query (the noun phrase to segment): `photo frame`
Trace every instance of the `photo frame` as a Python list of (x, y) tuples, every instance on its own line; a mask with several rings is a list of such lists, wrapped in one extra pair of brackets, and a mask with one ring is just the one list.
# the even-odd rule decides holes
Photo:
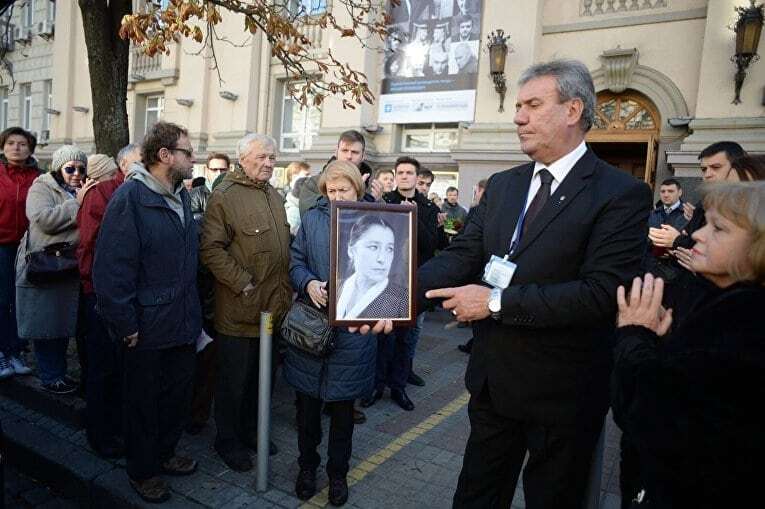
[(352, 326), (371, 325), (382, 319), (391, 319), (395, 327), (411, 327), (417, 322), (415, 313), (417, 253), (417, 208), (409, 205), (398, 205), (375, 202), (340, 202), (331, 202), (330, 268), (329, 285), (329, 317), (331, 326)]

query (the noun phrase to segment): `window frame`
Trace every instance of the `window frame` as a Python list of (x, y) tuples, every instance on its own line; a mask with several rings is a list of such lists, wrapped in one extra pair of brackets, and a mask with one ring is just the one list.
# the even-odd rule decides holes
[[(327, 12), (329, 8), (328, 0), (288, 0), (287, 5), (287, 10), (290, 15), (298, 17), (309, 16), (319, 16)], [(307, 1), (311, 5), (307, 8), (304, 6)], [(318, 4), (318, 7), (313, 7), (314, 2)]]
[(32, 115), (33, 99), (31, 82), (21, 84), (20, 88), (21, 94), (20, 93), (21, 105), (21, 125), (25, 130), (30, 131), (32, 130), (31, 121), (32, 123)]
[(9, 99), (9, 91), (8, 87), (0, 87), (0, 128), (5, 129), (8, 127)]
[[(401, 133), (401, 152), (429, 153), (447, 153), (451, 151), (451, 146), (444, 149), (437, 148), (435, 142), (437, 134), (446, 133), (454, 133), (457, 137), (459, 134), (459, 129), (458, 124), (450, 123), (433, 123), (429, 124), (406, 124), (402, 126)], [(414, 147), (407, 145), (407, 135), (414, 134), (429, 134), (429, 143), (427, 148), (419, 147)]]
[[(144, 136), (153, 123), (149, 125), (149, 112), (157, 112), (157, 118), (155, 122), (161, 121), (164, 110), (164, 93), (155, 94), (147, 94), (144, 98), (144, 126), (143, 124)], [(153, 99), (157, 99), (157, 107), (150, 107), (149, 102)]]
[(34, 27), (35, 18), (34, 13), (36, 6), (36, 0), (26, 0), (26, 1), (22, 15), (24, 23), (24, 28), (28, 29)]
[[(290, 83), (284, 80), (282, 87), (282, 97), (279, 124), (279, 152), (296, 153), (304, 150), (308, 150), (312, 147), (314, 137), (318, 135), (318, 131), (321, 125), (321, 109), (310, 104), (303, 107), (289, 94), (288, 87)], [(293, 131), (285, 132), (284, 127), (285, 125), (286, 105), (289, 100), (293, 103), (293, 108), (300, 108), (302, 123), (299, 130), (295, 130), (293, 124)], [(319, 118), (316, 131), (311, 131), (311, 116), (312, 112), (318, 112)], [(285, 147), (284, 140), (294, 140), (296, 147), (292, 148)], [(304, 82), (298, 82), (293, 85), (299, 87)]]

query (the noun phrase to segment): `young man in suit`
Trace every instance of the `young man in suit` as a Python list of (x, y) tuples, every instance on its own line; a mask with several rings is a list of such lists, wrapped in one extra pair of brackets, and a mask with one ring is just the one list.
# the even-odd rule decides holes
[[(471, 397), (468, 409), (471, 428), (454, 502), (456, 508), (509, 507), (527, 452), (529, 456), (523, 475), (526, 504), (539, 508), (579, 508), (583, 504), (592, 456), (608, 408), (611, 344), (616, 308), (616, 289), (637, 274), (646, 245), (645, 231), (653, 200), (648, 186), (597, 158), (583, 143), (594, 117), (595, 93), (592, 79), (585, 65), (577, 61), (556, 61), (534, 65), (521, 76), (515, 115), (521, 149), (533, 162), (492, 175), (473, 218), (446, 249), (418, 270), (419, 309), (435, 298), (460, 321), (477, 321), (475, 342), (465, 378)], [(518, 266), (505, 289), (476, 284), (493, 254)]]

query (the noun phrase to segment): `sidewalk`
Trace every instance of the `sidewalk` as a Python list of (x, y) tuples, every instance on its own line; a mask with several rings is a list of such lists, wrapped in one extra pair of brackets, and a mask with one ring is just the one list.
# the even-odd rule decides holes
[[(468, 357), (455, 348), (470, 336), (470, 329), (443, 330), (449, 315), (431, 312), (426, 320), (415, 363), (416, 370), (426, 381), (426, 387), (408, 387), (407, 391), (416, 406), (414, 412), (404, 412), (386, 396), (374, 406), (365, 410), (368, 420), (355, 428), (351, 463), (349, 509), (450, 507), (470, 426), (466, 412), (468, 397), (462, 380)], [(80, 506), (146, 507), (128, 485), (123, 462), (110, 462), (96, 457), (89, 449), (78, 420), (82, 408), (71, 402), (60, 415), (51, 416), (51, 405), (38, 404), (33, 408), (7, 397), (22, 381), (15, 380), (0, 386), (0, 408), (10, 461), (36, 478), (60, 486), (68, 496), (75, 496)], [(214, 423), (210, 422), (202, 434), (193, 437), (184, 434), (178, 452), (198, 459), (200, 466), (198, 474), (184, 478), (168, 478), (174, 496), (164, 507), (286, 508), (327, 506), (326, 473), (320, 468), (317, 479), (320, 492), (305, 504), (293, 495), (294, 481), (298, 471), (294, 403), (294, 393), (279, 375), (275, 387), (272, 408), (272, 436), (280, 451), (270, 459), (269, 491), (259, 494), (254, 490), (255, 470), (244, 474), (230, 471), (212, 449)], [(618, 487), (618, 431), (609, 418), (602, 481), (601, 508), (618, 509), (620, 501)], [(319, 450), (325, 461), (328, 421), (326, 417), (323, 421), (325, 441)], [(524, 508), (522, 492), (518, 489), (512, 508)]]

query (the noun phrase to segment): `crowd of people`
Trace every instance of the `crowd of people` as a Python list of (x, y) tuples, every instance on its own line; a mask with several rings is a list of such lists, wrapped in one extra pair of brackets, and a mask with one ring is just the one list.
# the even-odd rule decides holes
[[(459, 206), (457, 189), (449, 188), (441, 208), (429, 196), (435, 175), (412, 156), (399, 156), (392, 168), (374, 172), (367, 162), (365, 137), (355, 130), (341, 133), (334, 156), (314, 175), (305, 163), (290, 164), (282, 191), (271, 185), (278, 147), (272, 137), (252, 132), (238, 141), (234, 167), (226, 153), (209, 154), (203, 179), (193, 179), (194, 148), (184, 127), (160, 120), (138, 145), (127, 145), (114, 159), (66, 144), (54, 152), (48, 173), (35, 160), (36, 137), (17, 126), (0, 133), (0, 378), (31, 374), (23, 353), (31, 344), (42, 389), (57, 395), (75, 393), (79, 383), (68, 376), (67, 349), (75, 337), (87, 407), (87, 439), (94, 452), (109, 458), (125, 456), (129, 483), (146, 502), (163, 502), (171, 496), (164, 475), (193, 475), (198, 462), (175, 452), (182, 432), (198, 436), (213, 413), (215, 428), (214, 449), (229, 469), (245, 473), (253, 468), (250, 451), (257, 449), (260, 311), (270, 311), (278, 325), (296, 300), (326, 311), (329, 303), (331, 202), (360, 201), (408, 205), (417, 209), (416, 324), (394, 328), (390, 320), (335, 330), (334, 350), (320, 357), (280, 342), (269, 373), (275, 378), (282, 356), (284, 379), (294, 390), (299, 463), (294, 492), (303, 501), (316, 495), (322, 412), (330, 417), (326, 466), (329, 501), (337, 507), (346, 503), (354, 426), (365, 423), (364, 411), (386, 395), (406, 412), (415, 409), (405, 387), (427, 383), (413, 369), (425, 313), (440, 305), (473, 331), (473, 338), (459, 349), (471, 354), (466, 374), (471, 428), (453, 507), (509, 507), (520, 473), (529, 507), (581, 507), (593, 455), (609, 406), (622, 432), (621, 468), (623, 508), (718, 507), (756, 494), (756, 464), (765, 448), (757, 429), (765, 379), (765, 343), (758, 313), (765, 304), (765, 163), (732, 142), (715, 143), (700, 153), (702, 200), (691, 205), (678, 178), (663, 180), (655, 207), (648, 186), (599, 159), (583, 141), (593, 122), (595, 95), (591, 77), (583, 63), (557, 60), (529, 67), (520, 79), (515, 118), (522, 150), (533, 161), (478, 182), (470, 211)], [(340, 290), (340, 309), (357, 317), (382, 300), (403, 301), (388, 282), (363, 276), (360, 265)], [(348, 252), (363, 258), (363, 238), (394, 244), (391, 226), (373, 216), (353, 226)]]

